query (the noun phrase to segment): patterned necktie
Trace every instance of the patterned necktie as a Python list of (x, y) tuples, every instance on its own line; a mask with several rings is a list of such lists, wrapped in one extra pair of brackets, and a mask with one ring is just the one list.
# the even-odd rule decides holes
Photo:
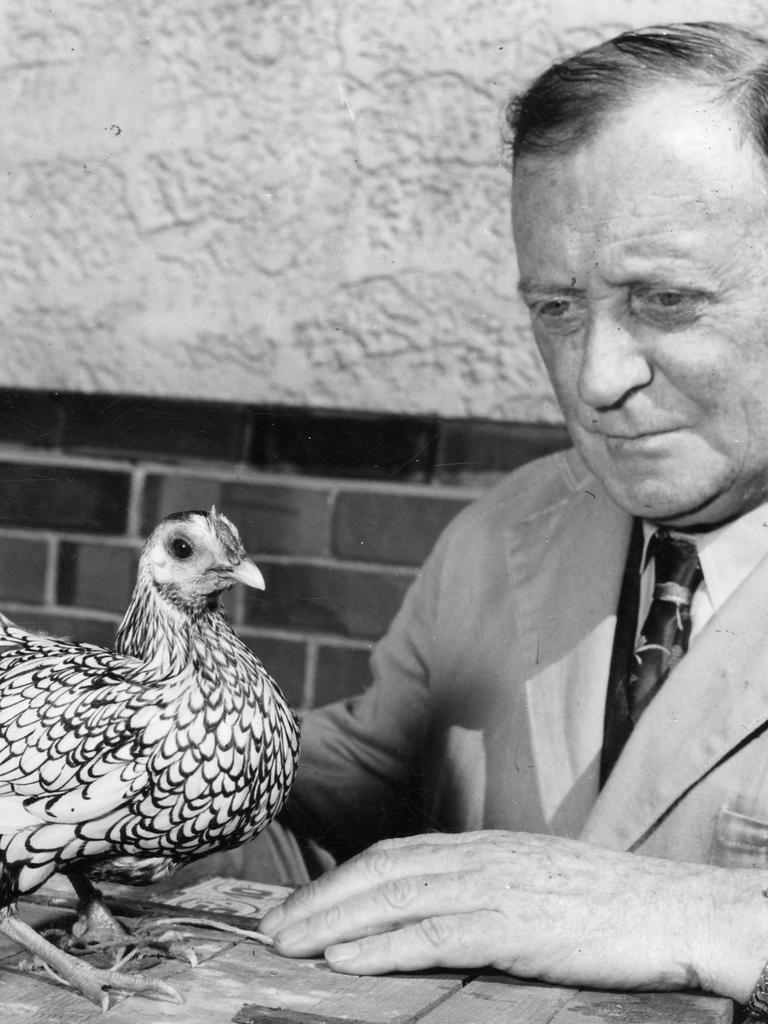
[[(601, 784), (605, 782), (631, 731), (671, 671), (686, 651), (691, 630), (690, 607), (694, 593), (703, 578), (695, 546), (682, 538), (672, 537), (665, 529), (658, 529), (651, 539), (647, 556), (655, 561), (655, 584), (652, 602), (628, 665), (619, 652), (612, 663), (606, 712), (605, 734), (601, 768)], [(639, 572), (631, 573), (629, 567), (626, 574), (637, 578), (629, 579), (625, 576), (625, 587), (620, 601), (619, 618), (623, 613), (622, 604), (632, 604), (625, 593), (630, 585), (639, 585)]]

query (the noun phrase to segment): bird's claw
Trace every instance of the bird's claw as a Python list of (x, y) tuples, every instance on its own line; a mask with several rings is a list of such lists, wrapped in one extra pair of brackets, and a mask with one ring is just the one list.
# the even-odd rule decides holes
[(174, 987), (158, 979), (134, 973), (126, 973), (121, 970), (122, 966), (136, 955), (136, 951), (132, 950), (108, 969), (98, 968), (81, 962), (76, 976), (71, 979), (61, 975), (39, 956), (17, 960), (16, 968), (22, 971), (42, 971), (57, 983), (72, 988), (76, 988), (83, 994), (101, 1007), (102, 1012), (107, 1012), (111, 1007), (111, 995), (122, 992), (128, 994), (132, 993), (150, 996), (158, 996), (176, 1004), (183, 1005), (184, 999)]

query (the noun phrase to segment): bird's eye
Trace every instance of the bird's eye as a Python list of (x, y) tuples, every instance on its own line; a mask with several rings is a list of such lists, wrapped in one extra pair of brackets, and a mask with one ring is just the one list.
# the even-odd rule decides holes
[(191, 544), (185, 539), (180, 537), (176, 537), (171, 541), (170, 550), (175, 557), (181, 560), (187, 559), (192, 555), (193, 549)]

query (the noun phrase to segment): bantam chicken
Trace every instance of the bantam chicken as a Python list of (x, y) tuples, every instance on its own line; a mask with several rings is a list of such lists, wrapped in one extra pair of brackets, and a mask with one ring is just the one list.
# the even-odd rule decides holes
[(109, 1007), (109, 989), (176, 995), (171, 987), (140, 973), (93, 967), (49, 942), (18, 917), (17, 897), (34, 891), (56, 872), (67, 874), (79, 897), (82, 916), (108, 914), (90, 880), (106, 879), (137, 885), (151, 882), (208, 853), (237, 846), (260, 832), (279, 811), (291, 786), (298, 759), (298, 723), (277, 685), (233, 630), (220, 604), (220, 594), (237, 582), (261, 589), (265, 585), (259, 569), (247, 557), (235, 526), (213, 509), (169, 515), (151, 534), (141, 554), (136, 587), (117, 635), (115, 653), (97, 646), (29, 634), (0, 615), (0, 930), (48, 966), (56, 975), (102, 1007)]

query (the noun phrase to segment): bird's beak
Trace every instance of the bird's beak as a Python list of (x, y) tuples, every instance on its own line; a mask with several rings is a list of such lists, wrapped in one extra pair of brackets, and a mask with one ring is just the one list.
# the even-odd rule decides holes
[(236, 565), (231, 568), (230, 574), (234, 580), (246, 586), (261, 590), (265, 590), (265, 582), (262, 573), (254, 563), (248, 558), (244, 558)]

